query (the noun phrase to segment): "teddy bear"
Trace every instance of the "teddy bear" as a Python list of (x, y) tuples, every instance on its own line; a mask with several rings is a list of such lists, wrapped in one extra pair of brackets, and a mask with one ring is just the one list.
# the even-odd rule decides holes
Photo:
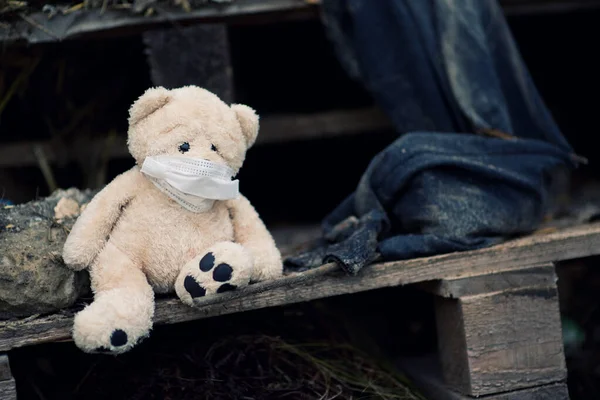
[(152, 327), (155, 293), (175, 293), (183, 303), (193, 307), (196, 299), (235, 290), (253, 282), (275, 279), (282, 275), (283, 267), (280, 253), (273, 238), (250, 201), (239, 193), (238, 182), (235, 178), (244, 161), (246, 152), (255, 142), (259, 129), (259, 117), (252, 108), (241, 104), (228, 105), (213, 93), (196, 85), (172, 89), (157, 87), (146, 90), (129, 108), (127, 147), (136, 162), (134, 166), (116, 177), (95, 195), (77, 219), (67, 238), (63, 250), (63, 261), (72, 270), (89, 269), (94, 301), (75, 315), (72, 332), (74, 342), (82, 351), (90, 353), (104, 352), (118, 354), (128, 351), (148, 336)]

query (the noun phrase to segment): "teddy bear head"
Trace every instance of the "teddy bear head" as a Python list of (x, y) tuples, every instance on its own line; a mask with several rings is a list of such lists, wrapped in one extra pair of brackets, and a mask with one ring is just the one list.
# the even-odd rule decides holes
[(128, 149), (138, 165), (142, 165), (147, 156), (176, 155), (202, 158), (218, 163), (227, 165), (237, 173), (243, 164), (246, 152), (254, 143), (258, 134), (259, 122), (258, 115), (248, 106), (237, 104), (229, 106), (214, 94), (202, 88), (194, 86), (187, 86), (171, 90), (161, 87), (148, 89), (142, 96), (133, 103), (129, 111)]

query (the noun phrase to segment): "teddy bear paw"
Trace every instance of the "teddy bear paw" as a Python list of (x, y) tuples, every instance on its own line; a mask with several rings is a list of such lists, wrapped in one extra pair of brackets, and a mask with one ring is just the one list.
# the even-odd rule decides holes
[(194, 300), (210, 295), (227, 292), (248, 285), (253, 271), (253, 261), (248, 251), (238, 244), (231, 242), (222, 242), (210, 248), (208, 252), (194, 258), (184, 266), (177, 280), (175, 287), (177, 294), (184, 303), (193, 306)]
[(129, 350), (148, 337), (152, 324), (152, 303), (147, 301), (146, 296), (136, 298), (135, 294), (126, 293), (124, 289), (114, 289), (98, 296), (94, 302), (76, 315), (74, 319), (73, 336), (74, 342), (83, 351), (89, 353), (99, 353), (120, 354)]
[(83, 246), (78, 246), (69, 242), (64, 247), (62, 255), (62, 258), (66, 266), (72, 270), (79, 271), (84, 269), (90, 266), (95, 258), (97, 253), (90, 250), (84, 251), (82, 249)]

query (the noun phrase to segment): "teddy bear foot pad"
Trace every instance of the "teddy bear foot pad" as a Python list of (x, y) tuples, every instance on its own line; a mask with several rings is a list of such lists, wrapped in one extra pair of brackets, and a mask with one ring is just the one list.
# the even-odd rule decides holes
[(176, 283), (176, 293), (185, 304), (194, 306), (194, 300), (207, 296), (231, 291), (243, 286), (247, 286), (253, 271), (253, 264), (250, 255), (241, 245), (231, 242), (223, 242), (215, 245), (205, 254), (196, 257), (184, 266)]
[(102, 353), (117, 354), (125, 352), (137, 345), (149, 335), (152, 326), (153, 306), (151, 289), (143, 292), (137, 292), (124, 288), (118, 288), (104, 292), (90, 305), (75, 316), (73, 333), (73, 337), (78, 347), (89, 353)]

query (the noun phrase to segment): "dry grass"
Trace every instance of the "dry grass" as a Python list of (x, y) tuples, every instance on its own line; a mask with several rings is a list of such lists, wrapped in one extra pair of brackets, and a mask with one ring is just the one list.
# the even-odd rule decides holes
[[(423, 334), (406, 332), (402, 322), (394, 328), (389, 325), (391, 317), (398, 319), (394, 310), (386, 311), (380, 305), (403, 301), (404, 297), (372, 294), (363, 296), (270, 309), (166, 326), (157, 326), (149, 339), (143, 342), (133, 351), (117, 357), (85, 354), (69, 343), (18, 349), (11, 356), (15, 381), (24, 383), (18, 388), (21, 400), (44, 398), (48, 400), (61, 399), (193, 400), (212, 399), (220, 400), (337, 399), (381, 399), (416, 400), (422, 398), (396, 366), (398, 356), (405, 353), (404, 348), (429, 347), (430, 340), (423, 340)], [(367, 309), (372, 312), (365, 318)]]
[[(236, 371), (248, 371), (239, 375), (235, 374), (230, 376), (239, 388), (243, 387), (252, 392), (265, 390), (265, 398), (283, 398), (291, 396), (298, 396), (292, 398), (329, 399), (341, 398), (348, 399), (419, 399), (418, 395), (410, 391), (407, 387), (408, 382), (395, 371), (388, 371), (370, 357), (359, 350), (347, 344), (315, 343), (290, 343), (276, 337), (266, 336), (246, 336), (235, 338), (229, 338), (214, 345), (207, 353), (206, 360), (209, 365), (215, 366), (215, 372), (224, 367)], [(252, 354), (252, 358), (246, 358), (246, 354)], [(220, 396), (228, 396), (225, 392)]]
[[(410, 389), (407, 381), (396, 371), (386, 369), (368, 355), (347, 344), (333, 344), (328, 342), (292, 343), (277, 337), (265, 335), (247, 335), (236, 337), (228, 337), (218, 341), (209, 346), (203, 341), (191, 346), (186, 352), (178, 353), (150, 352), (143, 362), (137, 360), (135, 369), (128, 368), (129, 362), (119, 367), (110, 358), (98, 359), (83, 376), (74, 389), (74, 398), (97, 399), (105, 398), (118, 399), (236, 399), (270, 400), (279, 399), (313, 399), (317, 400), (350, 399), (416, 400), (423, 398)], [(115, 376), (123, 381), (115, 386)]]

